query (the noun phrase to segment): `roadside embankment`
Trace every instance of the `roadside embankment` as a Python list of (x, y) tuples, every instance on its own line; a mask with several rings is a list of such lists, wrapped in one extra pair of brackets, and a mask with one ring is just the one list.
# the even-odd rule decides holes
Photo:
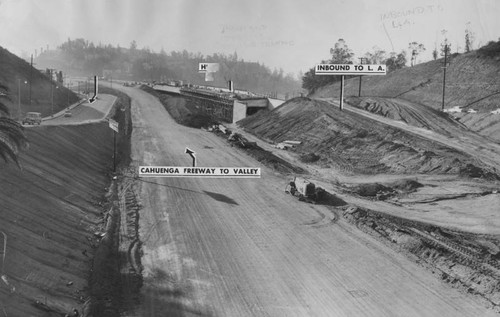
[[(105, 201), (103, 207), (103, 214), (100, 220), (98, 236), (100, 240), (95, 252), (89, 282), (89, 293), (90, 297), (89, 304), (85, 307), (84, 316), (119, 316), (123, 302), (122, 293), (129, 288), (137, 288), (136, 284), (131, 285), (130, 279), (137, 280), (137, 276), (141, 277), (139, 272), (124, 272), (123, 267), (128, 265), (127, 260), (122, 251), (121, 247), (127, 237), (122, 235), (121, 227), (127, 224), (122, 217), (124, 212), (122, 204), (122, 191), (121, 176), (114, 178), (105, 196)], [(118, 123), (119, 131), (116, 135), (116, 160), (110, 157), (111, 166), (110, 171), (114, 171), (113, 175), (121, 175), (123, 170), (127, 169), (130, 162), (130, 155), (131, 145), (130, 141), (132, 126), (130, 111), (130, 98), (123, 93), (103, 86), (100, 91), (118, 96), (115, 105), (108, 116)], [(137, 281), (140, 286), (141, 279)], [(109, 131), (113, 132), (108, 126)]]
[(5, 316), (61, 316), (75, 309), (81, 312), (81, 308), (88, 299), (88, 277), (92, 259), (97, 243), (94, 233), (98, 230), (105, 190), (109, 183), (113, 149), (112, 144), (112, 132), (105, 122), (91, 125), (38, 127), (26, 130), (30, 148), (21, 154), (20, 159), (22, 171), (12, 164), (0, 166), (0, 229), (7, 237), (5, 260), (2, 267), (3, 281), (0, 281), (0, 301)]
[[(26, 129), (30, 147), (20, 155), (22, 170), (11, 164), (0, 166), (0, 254), (4, 254), (5, 262), (0, 262), (2, 277), (0, 284), (0, 312), (7, 316), (62, 316), (76, 313), (86, 315), (92, 311), (97, 293), (106, 296), (117, 289), (115, 281), (110, 282), (107, 275), (102, 274), (104, 265), (109, 266), (110, 247), (117, 243), (112, 230), (106, 233), (106, 229), (112, 228), (110, 220), (111, 200), (115, 184), (111, 183), (113, 175), (113, 132), (106, 122), (67, 126), (43, 126)], [(120, 96), (109, 116), (120, 122), (120, 131), (117, 135), (117, 168), (128, 165), (131, 126), (128, 96)], [(105, 316), (97, 311), (93, 316)]]
[(498, 179), (496, 172), (469, 155), (456, 149), (364, 117), (358, 114), (346, 111), (341, 111), (327, 102), (306, 98), (295, 98), (268, 112), (260, 112), (237, 122), (243, 129), (263, 139), (270, 140), (276, 144), (288, 140), (294, 140), (301, 143), (290, 150), (300, 155), (312, 153), (319, 158), (315, 164), (325, 168), (330, 168), (349, 175), (356, 174), (439, 174), (458, 175), (475, 178)]

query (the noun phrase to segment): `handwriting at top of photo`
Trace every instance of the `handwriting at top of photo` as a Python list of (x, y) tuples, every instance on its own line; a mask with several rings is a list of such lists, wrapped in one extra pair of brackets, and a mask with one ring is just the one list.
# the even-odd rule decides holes
[(394, 19), (412, 16), (424, 15), (445, 10), (441, 5), (426, 5), (424, 6), (419, 6), (408, 9), (398, 10), (394, 10), (386, 12), (381, 14), (380, 17), (382, 21), (390, 19)]

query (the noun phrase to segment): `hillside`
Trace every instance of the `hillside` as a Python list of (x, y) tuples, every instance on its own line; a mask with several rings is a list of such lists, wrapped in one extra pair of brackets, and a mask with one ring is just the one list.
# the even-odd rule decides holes
[[(474, 51), (466, 54), (455, 54), (451, 57), (446, 77), (445, 109), (459, 107), (466, 111), (473, 108), (477, 113), (455, 115), (459, 121), (463, 123), (472, 130), (496, 140), (500, 140), (500, 116), (489, 113), (500, 108), (500, 78), (498, 74), (500, 70), (500, 62), (497, 57), (485, 55), (482, 51)], [(441, 110), (442, 96), (443, 72), (442, 68), (444, 60), (440, 59), (395, 71), (384, 76), (363, 76), (361, 97), (379, 97), (404, 100), (419, 106), (426, 106), (437, 110)], [(338, 99), (340, 88), (339, 83), (319, 88), (311, 97), (318, 98), (332, 97)], [(345, 97), (358, 96), (359, 79), (355, 78), (345, 81)], [(401, 115), (393, 112), (393, 116)]]
[[(97, 242), (93, 235), (100, 227), (102, 208), (99, 203), (104, 200), (104, 188), (109, 185), (110, 157), (113, 153), (112, 132), (104, 122), (99, 124), (64, 127), (41, 127), (26, 129), (27, 136), (30, 141), (30, 148), (21, 155), (20, 159), (23, 170), (18, 169), (14, 164), (1, 164), (0, 183), (0, 230), (7, 235), (7, 244), (5, 262), (1, 272), (6, 276), (0, 288), (0, 299), (6, 316), (62, 316), (74, 307), (80, 308), (88, 298), (88, 282), (89, 270)], [(45, 305), (34, 305), (37, 300)]]
[[(52, 94), (53, 92), (54, 109), (54, 113), (64, 109), (67, 105), (75, 102), (79, 99), (77, 95), (63, 86), (52, 81), (46, 76), (36, 69), (36, 64), (32, 70), (29, 63), (13, 54), (0, 46), (0, 84), (8, 87), (8, 93), (10, 101), (6, 99), (5, 104), (9, 107), (10, 111), (11, 117), (15, 119), (23, 118), (25, 113), (30, 111), (41, 112), (43, 116), (49, 116), (52, 112)], [(29, 96), (29, 84), (30, 76), (32, 79), (31, 92), (32, 100), (30, 105)], [(20, 96), (20, 104), (21, 116), (19, 112), (19, 94)]]
[(466, 154), (454, 149), (390, 126), (369, 119), (356, 113), (341, 111), (327, 102), (306, 98), (295, 98), (283, 104), (279, 107), (269, 112), (260, 112), (253, 116), (248, 117), (238, 122), (246, 130), (262, 138), (277, 143), (286, 140), (295, 140), (303, 142), (294, 150), (302, 155), (311, 154), (319, 155), (319, 165), (350, 174), (372, 174), (383, 173), (406, 174), (444, 174), (491, 178), (497, 178), (496, 171), (488, 168)]

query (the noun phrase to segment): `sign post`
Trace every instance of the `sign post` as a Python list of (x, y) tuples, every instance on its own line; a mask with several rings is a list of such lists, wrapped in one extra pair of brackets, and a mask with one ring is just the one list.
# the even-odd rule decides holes
[(370, 75), (386, 75), (386, 65), (378, 65), (372, 64), (368, 65), (356, 64), (317, 64), (315, 68), (315, 75), (341, 75), (340, 104), (340, 110), (344, 109), (343, 108), (344, 82), (344, 76), (347, 75), (353, 76)]
[(96, 76), (94, 76), (94, 93), (93, 98), (92, 96), (89, 100), (89, 103), (94, 103), (92, 102), (96, 101), (98, 93), (98, 77)]
[(340, 100), (340, 110), (343, 110), (343, 103), (344, 87), (344, 75), (341, 75), (341, 83)]
[(114, 131), (113, 134), (114, 135), (113, 142), (113, 173), (116, 173), (116, 135), (119, 131), (119, 123), (112, 119), (109, 119), (109, 127)]

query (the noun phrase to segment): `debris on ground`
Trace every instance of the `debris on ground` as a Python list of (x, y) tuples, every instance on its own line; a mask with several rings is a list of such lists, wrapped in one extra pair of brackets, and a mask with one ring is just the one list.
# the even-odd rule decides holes
[(242, 148), (250, 148), (258, 146), (256, 142), (251, 142), (240, 134), (238, 133), (233, 132), (229, 137), (228, 140), (230, 143), (238, 146)]

